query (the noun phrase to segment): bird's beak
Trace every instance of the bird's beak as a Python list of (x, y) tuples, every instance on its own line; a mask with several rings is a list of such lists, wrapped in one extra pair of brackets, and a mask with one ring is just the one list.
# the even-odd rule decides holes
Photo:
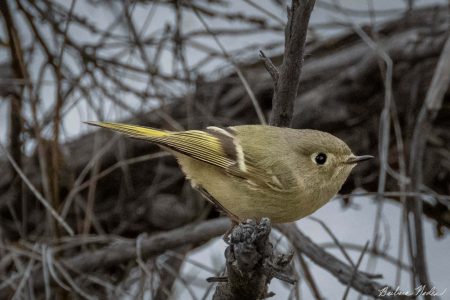
[(347, 164), (355, 164), (364, 161), (369, 160), (374, 158), (374, 156), (368, 155), (364, 155), (360, 156), (353, 156), (346, 160), (348, 161), (344, 162)]

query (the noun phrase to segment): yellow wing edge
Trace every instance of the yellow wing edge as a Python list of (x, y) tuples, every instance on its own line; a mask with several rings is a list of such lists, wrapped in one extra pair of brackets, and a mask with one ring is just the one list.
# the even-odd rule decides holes
[(83, 123), (104, 128), (113, 130), (122, 133), (131, 137), (142, 139), (148, 139), (150, 140), (155, 138), (159, 138), (167, 136), (172, 133), (167, 131), (141, 126), (126, 124), (121, 123), (105, 122), (88, 121), (84, 121)]

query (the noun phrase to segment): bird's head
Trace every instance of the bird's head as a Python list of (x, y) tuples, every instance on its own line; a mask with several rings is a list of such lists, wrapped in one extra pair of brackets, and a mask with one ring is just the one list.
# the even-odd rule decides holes
[(295, 140), (294, 147), (294, 151), (300, 156), (299, 161), (299, 167), (302, 169), (306, 184), (308, 184), (308, 180), (314, 181), (314, 184), (322, 186), (329, 185), (337, 186), (340, 188), (347, 178), (353, 168), (359, 163), (374, 158), (369, 155), (358, 156), (354, 155), (348, 145), (340, 139), (328, 133), (315, 130), (299, 130), (299, 136)]

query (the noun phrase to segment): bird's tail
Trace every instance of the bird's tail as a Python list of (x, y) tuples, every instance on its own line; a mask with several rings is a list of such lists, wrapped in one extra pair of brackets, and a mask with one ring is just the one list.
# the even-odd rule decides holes
[(97, 126), (113, 130), (134, 138), (152, 141), (159, 140), (157, 139), (172, 134), (168, 131), (167, 131), (146, 127), (126, 124), (107, 122), (97, 122), (87, 121), (86, 124)]

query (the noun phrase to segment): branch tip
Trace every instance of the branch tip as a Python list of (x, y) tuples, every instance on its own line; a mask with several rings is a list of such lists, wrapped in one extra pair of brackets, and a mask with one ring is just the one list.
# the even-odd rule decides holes
[(266, 69), (271, 76), (274, 84), (274, 87), (275, 89), (279, 79), (279, 72), (278, 68), (274, 65), (270, 58), (266, 56), (264, 52), (261, 50), (259, 51), (260, 57), (260, 58), (264, 63), (264, 65)]

